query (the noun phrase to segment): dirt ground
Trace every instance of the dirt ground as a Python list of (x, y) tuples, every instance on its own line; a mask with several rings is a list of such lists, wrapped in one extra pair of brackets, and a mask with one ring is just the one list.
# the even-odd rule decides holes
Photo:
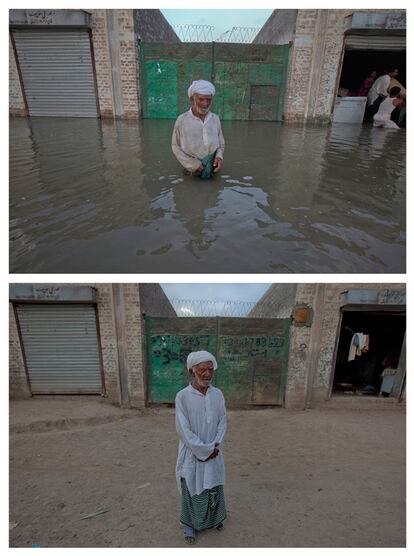
[[(223, 532), (209, 531), (200, 534), (196, 546), (207, 547), (405, 547), (405, 408), (398, 404), (384, 406), (378, 404), (362, 408), (354, 406), (302, 411), (289, 411), (284, 409), (234, 410), (228, 412), (228, 432), (223, 446), (227, 479), (225, 491), (228, 516)], [(10, 403), (10, 547), (179, 547), (184, 545), (179, 522), (180, 496), (176, 486), (174, 473), (177, 445), (173, 409), (163, 408), (141, 411), (119, 409), (82, 398), (78, 403), (67, 402), (63, 409), (59, 400), (29, 400)]]

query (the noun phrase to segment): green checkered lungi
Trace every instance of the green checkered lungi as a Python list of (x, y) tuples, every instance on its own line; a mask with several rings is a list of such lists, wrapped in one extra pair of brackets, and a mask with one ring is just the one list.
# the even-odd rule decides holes
[(222, 523), (226, 517), (226, 512), (223, 485), (219, 485), (211, 489), (207, 489), (198, 495), (191, 496), (186, 485), (185, 479), (181, 478), (182, 497), (180, 522), (184, 525), (191, 527), (197, 531), (216, 527)]
[(189, 175), (190, 173), (194, 176), (201, 178), (202, 180), (214, 178), (214, 162), (216, 155), (217, 150), (215, 152), (205, 157), (201, 160), (201, 164), (203, 167), (202, 171), (189, 172), (188, 170), (184, 169), (183, 172), (185, 175)]

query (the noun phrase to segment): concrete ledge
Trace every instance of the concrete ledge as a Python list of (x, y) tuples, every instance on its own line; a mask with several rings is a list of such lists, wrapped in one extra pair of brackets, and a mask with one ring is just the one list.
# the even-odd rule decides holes
[(400, 409), (405, 411), (406, 407), (405, 400), (400, 402), (395, 398), (388, 398), (373, 396), (345, 395), (334, 395), (327, 401), (314, 405), (318, 408), (335, 409), (341, 409), (348, 408), (353, 410), (358, 409), (366, 409), (370, 410), (381, 409)]

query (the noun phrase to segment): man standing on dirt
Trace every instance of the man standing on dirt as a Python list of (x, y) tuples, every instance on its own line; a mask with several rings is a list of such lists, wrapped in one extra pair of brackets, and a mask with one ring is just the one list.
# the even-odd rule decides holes
[(205, 350), (189, 353), (187, 360), (187, 367), (191, 377), (189, 385), (177, 393), (175, 401), (176, 428), (180, 438), (176, 468), (177, 485), (181, 494), (181, 514), (180, 521), (184, 528), (184, 541), (189, 544), (195, 543), (196, 531), (214, 528), (221, 531), (226, 514), (223, 486), (225, 481), (225, 472), (221, 446), (226, 430), (226, 413), (224, 396), (220, 390), (211, 385), (213, 374), (217, 367), (217, 362), (214, 356)]
[(177, 159), (184, 168), (184, 172), (205, 179), (213, 178), (214, 173), (220, 172), (223, 164), (224, 140), (219, 117), (210, 111), (215, 90), (214, 85), (208, 81), (202, 80), (192, 81), (192, 83), (188, 90), (188, 95), (191, 102), (191, 109), (177, 117), (172, 136), (172, 150)]

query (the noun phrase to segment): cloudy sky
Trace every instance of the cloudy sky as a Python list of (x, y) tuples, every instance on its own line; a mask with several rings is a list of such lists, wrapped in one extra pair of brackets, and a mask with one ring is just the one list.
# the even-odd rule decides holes
[(184, 299), (224, 301), (241, 301), (256, 302), (264, 293), (270, 285), (269, 283), (250, 284), (240, 283), (235, 284), (231, 283), (221, 284), (214, 283), (204, 284), (190, 284), (185, 283), (181, 284), (161, 284), (164, 291), (170, 299), (174, 297)]
[[(162, 282), (161, 286), (169, 299), (172, 303), (179, 316), (246, 316), (253, 307), (252, 305), (240, 303), (245, 302), (253, 303), (258, 301), (269, 287), (269, 283), (255, 284), (232, 283), (220, 284), (215, 283), (203, 284), (163, 284)], [(209, 301), (209, 303), (197, 303), (197, 300), (204, 301)], [(184, 300), (179, 303), (178, 300)]]
[(269, 17), (273, 10), (271, 9), (241, 9), (237, 10), (227, 9), (162, 9), (161, 11), (171, 25), (178, 24), (207, 25), (214, 26), (213, 40), (216, 40), (222, 33), (235, 27), (252, 27), (261, 28)]

